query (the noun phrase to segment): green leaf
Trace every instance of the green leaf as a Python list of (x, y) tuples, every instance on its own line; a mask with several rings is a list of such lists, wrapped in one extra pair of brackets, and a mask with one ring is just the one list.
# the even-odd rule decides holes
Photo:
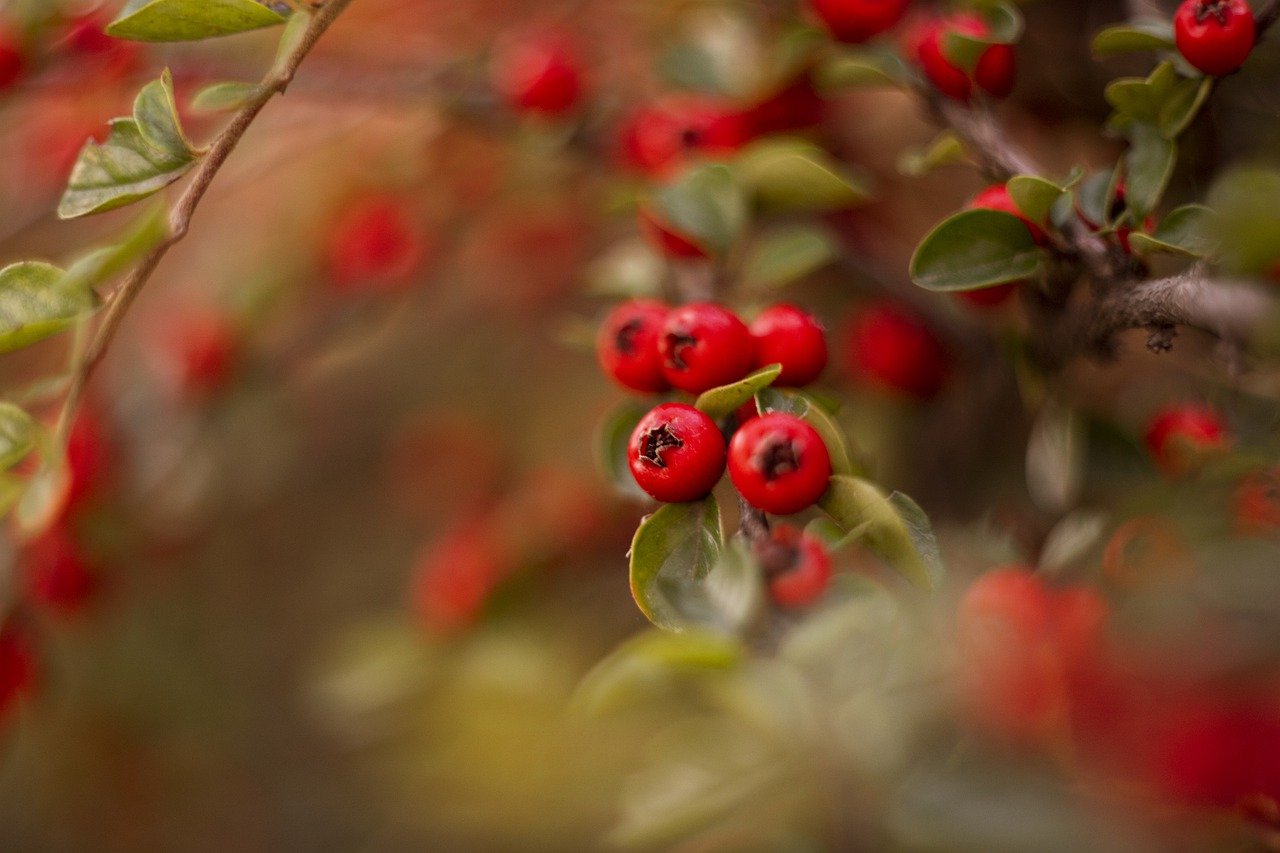
[(1211, 209), (1202, 205), (1187, 205), (1175, 209), (1165, 216), (1154, 233), (1150, 235), (1136, 231), (1130, 235), (1131, 244), (1137, 252), (1160, 252), (1194, 258), (1206, 258), (1215, 255), (1219, 251), (1222, 228), (1219, 216)]
[(911, 260), (910, 273), (914, 282), (925, 289), (942, 292), (969, 290), (1030, 278), (1037, 273), (1041, 260), (1041, 253), (1025, 223), (1012, 214), (989, 210), (967, 210), (954, 215), (941, 223), (922, 241)]
[(1166, 139), (1172, 140), (1182, 133), (1194, 118), (1212, 90), (1213, 80), (1202, 77), (1186, 77), (1178, 73), (1174, 63), (1167, 61), (1162, 63), (1146, 78), (1123, 78), (1110, 83), (1105, 92), (1107, 100), (1118, 112), (1110, 121), (1113, 126), (1122, 127), (1135, 122), (1156, 126)]
[(836, 94), (851, 89), (864, 87), (903, 86), (909, 84), (913, 73), (895, 51), (873, 48), (840, 49), (820, 64), (815, 71), (815, 82), (819, 90), (826, 94)]
[(1235, 167), (1218, 178), (1208, 193), (1208, 204), (1220, 214), (1214, 234), (1221, 242), (1221, 259), (1227, 269), (1237, 274), (1271, 276), (1280, 255), (1280, 208), (1274, 201), (1280, 197), (1280, 171), (1268, 168), (1252, 167)]
[(36, 437), (40, 430), (39, 425), (28, 413), (18, 406), (8, 402), (0, 402), (0, 469), (7, 470), (25, 458), (35, 445)]
[(198, 40), (229, 35), (284, 23), (286, 18), (255, 0), (130, 0), (119, 15), (106, 29), (107, 33), (118, 38), (148, 42), (165, 42)]
[(737, 163), (744, 181), (763, 206), (780, 211), (832, 211), (856, 206), (868, 200), (869, 193), (863, 181), (849, 173), (846, 168), (820, 147), (806, 140), (769, 138), (750, 145), (740, 154)]
[(571, 707), (575, 713), (594, 716), (629, 707), (652, 697), (656, 690), (684, 676), (729, 670), (744, 659), (744, 651), (740, 643), (724, 635), (694, 630), (678, 634), (651, 629), (629, 640), (590, 670), (578, 686), (571, 701)]
[(1126, 201), (1136, 223), (1141, 223), (1158, 205), (1172, 176), (1177, 156), (1177, 143), (1165, 138), (1157, 128), (1143, 123), (1136, 123), (1130, 128), (1130, 147), (1125, 156)]
[(1168, 21), (1140, 21), (1133, 23), (1108, 27), (1097, 34), (1092, 43), (1093, 53), (1099, 57), (1112, 56), (1127, 53), (1149, 51), (1176, 51), (1172, 27)]
[(133, 118), (117, 118), (110, 123), (110, 135), (103, 144), (90, 140), (81, 151), (58, 209), (59, 217), (66, 219), (112, 210), (149, 196), (178, 179), (192, 167), (199, 156), (181, 130), (173, 94), (171, 77), (167, 69), (160, 79), (143, 88), (135, 101)]
[(935, 539), (926, 517), (916, 504), (904, 495), (888, 497), (874, 484), (861, 478), (848, 476), (833, 476), (827, 491), (819, 501), (819, 506), (846, 532), (864, 528), (861, 540), (864, 545), (913, 584), (924, 590), (932, 590), (941, 581), (942, 567)]
[(192, 108), (199, 111), (212, 112), (236, 110), (245, 105), (257, 92), (259, 88), (258, 84), (239, 82), (222, 82), (208, 86), (195, 95), (191, 103)]
[(707, 576), (703, 588), (707, 599), (716, 616), (716, 626), (739, 635), (748, 630), (760, 614), (765, 602), (763, 569), (743, 535), (735, 535), (722, 552), (719, 561)]
[(767, 287), (779, 287), (801, 279), (836, 260), (841, 252), (836, 240), (824, 229), (808, 226), (795, 226), (766, 235), (753, 248), (744, 265), (744, 279), (751, 284)]
[(1039, 176), (1027, 175), (1018, 175), (1007, 181), (1007, 190), (1018, 209), (1029, 219), (1037, 223), (1045, 222), (1053, 206), (1067, 189)]
[(1013, 44), (1020, 38), (1023, 28), (1023, 18), (1017, 8), (1009, 3), (1000, 2), (979, 10), (990, 26), (987, 35), (980, 37), (950, 30), (945, 35), (942, 46), (944, 55), (962, 68), (972, 71), (987, 48), (994, 44)]
[(725, 254), (742, 235), (748, 220), (748, 209), (743, 190), (728, 167), (720, 164), (709, 164), (689, 170), (675, 184), (658, 190), (653, 199), (663, 221), (681, 235), (687, 237), (700, 246), (717, 254)]
[(1183, 133), (1197, 115), (1213, 89), (1214, 82), (1213, 78), (1205, 77), (1198, 80), (1189, 79), (1182, 82), (1161, 105), (1157, 119), (1161, 131), (1166, 139), (1174, 139)]
[(278, 74), (283, 72), (300, 45), (312, 22), (312, 13), (296, 12), (290, 15), (276, 47), (276, 54), (272, 67), (272, 74)]
[(645, 494), (636, 483), (629, 466), (629, 440), (641, 418), (648, 412), (648, 408), (632, 401), (625, 401), (613, 409), (604, 419), (597, 430), (597, 459), (602, 471), (618, 491), (628, 496), (643, 499)]
[(695, 402), (695, 407), (714, 419), (726, 417), (750, 400), (760, 391), (773, 383), (782, 372), (782, 364), (772, 364), (758, 370), (739, 381), (731, 384), (714, 388), (702, 393)]
[(861, 473), (850, 452), (848, 442), (843, 430), (832, 416), (811, 396), (801, 391), (767, 388), (756, 394), (757, 407), (761, 413), (782, 412), (803, 418), (818, 432), (828, 450), (833, 472), (837, 474), (856, 474)]
[(633, 540), (630, 553), (630, 583), (633, 596), (640, 610), (658, 627), (678, 631), (707, 621), (710, 614), (701, 583), (719, 560), (723, 545), (719, 510), (713, 495), (699, 502), (664, 505), (641, 522)]
[(0, 352), (7, 352), (27, 346), (61, 332), (97, 306), (93, 293), (84, 287), (66, 285), (63, 271), (54, 266), (39, 262), (22, 262), (0, 269)]
[(909, 177), (920, 177), (943, 166), (968, 162), (969, 158), (962, 142), (952, 131), (943, 131), (926, 146), (908, 149), (902, 153), (897, 162), (897, 168), (900, 173)]

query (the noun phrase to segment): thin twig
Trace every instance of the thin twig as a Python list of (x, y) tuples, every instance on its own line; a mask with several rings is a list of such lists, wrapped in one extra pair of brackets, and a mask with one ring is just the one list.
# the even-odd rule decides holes
[(58, 422), (57, 435), (63, 446), (88, 383), (118, 332), (129, 309), (170, 249), (186, 236), (193, 216), (215, 177), (255, 119), (272, 98), (285, 92), (302, 62), (324, 34), (353, 0), (329, 0), (314, 15), (298, 42), (261, 84), (251, 100), (235, 114), (230, 123), (213, 142), (192, 179), (171, 212), (168, 235), (142, 258), (113, 296), (97, 331), (75, 373)]

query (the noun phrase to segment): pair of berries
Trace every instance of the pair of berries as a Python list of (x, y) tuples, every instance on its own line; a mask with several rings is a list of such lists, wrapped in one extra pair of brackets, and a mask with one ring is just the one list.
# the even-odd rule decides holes
[(826, 489), (831, 473), (830, 455), (820, 435), (808, 422), (787, 413), (769, 413), (750, 419), (736, 431), (727, 445), (719, 427), (708, 415), (687, 404), (670, 403), (657, 406), (640, 420), (629, 442), (629, 467), (639, 486), (656, 500), (673, 503), (700, 500), (712, 491), (727, 467), (732, 482), (745, 501), (759, 510), (780, 515), (794, 514), (816, 502)]
[(908, 43), (908, 56), (913, 58), (933, 87), (944, 96), (960, 102), (968, 102), (973, 96), (976, 88), (995, 98), (1006, 98), (1013, 90), (1016, 68), (1015, 54), (1012, 45), (1000, 43), (991, 44), (982, 51), (972, 69), (967, 69), (956, 63), (946, 52), (947, 36), (954, 34), (980, 39), (988, 37), (991, 31), (990, 26), (981, 16), (970, 13), (961, 13), (952, 16), (926, 21), (915, 30)]
[(1223, 76), (1238, 70), (1249, 56), (1256, 42), (1256, 23), (1253, 13), (1245, 0), (1186, 0), (1179, 6), (1174, 19), (1175, 43), (1180, 53), (1192, 66), (1208, 76)]
[(777, 384), (795, 387), (809, 384), (820, 375), (828, 360), (824, 329), (813, 316), (790, 304), (778, 304), (762, 312), (749, 327), (730, 310), (716, 303), (693, 303), (674, 309), (653, 300), (632, 300), (617, 307), (603, 322), (597, 340), (597, 355), (604, 372), (629, 389), (647, 393), (662, 392), (672, 387), (694, 394), (737, 381), (755, 368), (777, 363), (783, 366)]

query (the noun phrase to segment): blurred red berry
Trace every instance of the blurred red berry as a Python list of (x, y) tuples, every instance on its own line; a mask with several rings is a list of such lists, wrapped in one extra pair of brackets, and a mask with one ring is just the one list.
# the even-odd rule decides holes
[(25, 544), (21, 562), (26, 596), (33, 603), (63, 615), (74, 615), (82, 612), (98, 588), (98, 572), (66, 526), (58, 525)]
[(328, 272), (335, 288), (341, 292), (396, 290), (402, 288), (418, 273), (426, 255), (426, 243), (402, 201), (389, 196), (375, 195), (359, 199), (347, 207), (331, 228), (325, 251)]
[(1254, 15), (1246, 0), (1184, 0), (1175, 12), (1174, 29), (1176, 45), (1183, 57), (1194, 67), (1209, 76), (1223, 76), (1238, 70), (1248, 58), (1256, 42), (1256, 27)]
[(667, 257), (682, 260), (706, 259), (709, 255), (708, 251), (689, 236), (683, 234), (662, 219), (658, 213), (646, 207), (641, 207), (638, 212), (638, 222), (641, 233), (652, 246)]
[(694, 394), (737, 381), (750, 371), (754, 362), (754, 343), (748, 328), (732, 311), (721, 305), (713, 303), (692, 303), (672, 310), (663, 325), (659, 343), (665, 377), (672, 386)]
[(857, 45), (889, 30), (903, 20), (911, 0), (808, 0), (810, 6), (836, 40)]
[(726, 450), (724, 438), (716, 424), (704, 413), (687, 404), (669, 403), (658, 406), (641, 419), (630, 438), (629, 447), (629, 467), (640, 488), (657, 500), (669, 503), (676, 503), (700, 500), (710, 493), (725, 471)]
[(712, 158), (732, 153), (747, 143), (751, 135), (751, 125), (741, 112), (725, 102), (703, 96), (679, 95), (666, 97), (639, 109), (626, 119), (620, 133), (621, 154), (626, 164), (652, 178), (666, 178), (697, 157)]
[(569, 39), (564, 34), (543, 32), (520, 35), (512, 38), (499, 47), (493, 62), (493, 83), (500, 95), (516, 110), (552, 116), (562, 115), (574, 109), (580, 103), (584, 88), (583, 74), (580, 62)]
[(849, 345), (848, 368), (855, 379), (875, 386), (922, 399), (931, 398), (941, 390), (949, 371), (948, 359), (945, 349), (926, 325), (908, 310), (894, 303), (885, 301), (866, 306), (852, 318), (848, 333)]
[(805, 535), (791, 525), (776, 524), (771, 531), (769, 539), (757, 545), (755, 550), (765, 570), (770, 599), (781, 609), (794, 610), (806, 608), (818, 600), (828, 588), (833, 572), (831, 556), (821, 541), (813, 537)]
[(826, 366), (828, 355), (825, 330), (813, 315), (793, 305), (784, 303), (767, 308), (753, 320), (749, 328), (755, 344), (755, 367), (759, 368), (776, 363), (781, 364), (783, 369), (775, 384), (781, 386), (801, 387), (810, 384), (818, 378)]
[(730, 441), (728, 466), (731, 480), (745, 501), (757, 509), (779, 515), (794, 514), (814, 504), (826, 490), (832, 472), (829, 452), (822, 438), (809, 423), (793, 415), (782, 413), (768, 413), (751, 420), (739, 428)]
[(1236, 532), (1243, 535), (1270, 535), (1280, 531), (1280, 468), (1272, 468), (1253, 472), (1244, 478), (1235, 491), (1233, 499), (1233, 518)]
[(69, 19), (64, 26), (64, 33), (57, 46), (62, 54), (91, 63), (95, 66), (95, 72), (112, 76), (121, 76), (135, 69), (139, 64), (142, 48), (138, 42), (117, 38), (106, 33), (106, 28), (113, 16), (104, 9), (95, 9)]
[(241, 346), (241, 333), (230, 316), (218, 310), (204, 309), (192, 311), (176, 321), (170, 335), (165, 356), (171, 360), (179, 388), (188, 395), (200, 398), (222, 391), (228, 384), (239, 361)]
[(26, 629), (14, 619), (9, 619), (0, 628), (0, 718), (11, 711), (17, 703), (30, 696), (36, 688), (39, 676), (39, 666), (34, 647)]
[(811, 76), (806, 73), (759, 100), (742, 112), (742, 121), (749, 136), (765, 135), (805, 130), (821, 124), (825, 119), (827, 108), (826, 103), (815, 87)]
[(7, 89), (19, 81), (25, 73), (27, 64), (23, 42), (18, 30), (7, 18), (0, 18), (0, 90)]
[(488, 526), (482, 523), (473, 523), (458, 528), (427, 546), (420, 557), (413, 573), (413, 602), (418, 616), (427, 630), (437, 634), (454, 634), (476, 623), (497, 586), (512, 573), (511, 562), (496, 542)]
[(919, 27), (914, 34), (912, 52), (928, 80), (940, 93), (954, 100), (966, 102), (972, 98), (975, 85), (994, 97), (1003, 98), (1012, 92), (1016, 70), (1013, 46), (1005, 44), (993, 44), (986, 48), (980, 56), (971, 74), (951, 60), (945, 52), (946, 36), (952, 33), (983, 39), (990, 34), (990, 27), (979, 15), (962, 13), (950, 17), (931, 20)]
[(1224, 450), (1230, 445), (1230, 437), (1223, 416), (1210, 405), (1196, 403), (1182, 403), (1168, 406), (1157, 412), (1150, 421), (1144, 436), (1145, 443), (1157, 466), (1168, 476), (1182, 476), (1194, 470), (1207, 457)]

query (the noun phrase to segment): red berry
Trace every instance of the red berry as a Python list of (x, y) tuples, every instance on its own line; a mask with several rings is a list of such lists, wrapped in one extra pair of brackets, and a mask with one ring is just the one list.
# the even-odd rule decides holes
[(582, 73), (579, 61), (568, 39), (561, 34), (542, 33), (516, 38), (502, 46), (494, 59), (493, 74), (494, 86), (510, 105), (517, 110), (555, 116), (571, 111), (580, 102), (583, 91)]
[(699, 500), (710, 493), (724, 472), (726, 453), (724, 437), (709, 416), (689, 405), (669, 402), (655, 408), (643, 417), (632, 434), (629, 444), (629, 467), (639, 486), (658, 501), (677, 503)]
[(97, 572), (69, 531), (65, 527), (56, 526), (25, 545), (22, 563), (26, 592), (29, 600), (65, 615), (72, 615), (82, 611), (98, 587)]
[(1245, 0), (1184, 0), (1177, 10), (1174, 20), (1175, 39), (1178, 50), (1191, 65), (1208, 76), (1223, 76), (1238, 70), (1250, 55), (1256, 40), (1255, 21), (1253, 13)]
[(1234, 519), (1236, 532), (1245, 535), (1268, 535), (1280, 530), (1280, 467), (1252, 472), (1238, 486), (1234, 495)]
[(63, 512), (68, 514), (77, 510), (100, 491), (109, 468), (112, 450), (103, 419), (103, 415), (90, 406), (84, 406), (76, 416), (69, 433), (66, 454), (68, 473), (68, 483)]
[(638, 110), (625, 121), (620, 134), (621, 155), (627, 164), (650, 177), (659, 178), (667, 177), (697, 156), (712, 157), (731, 153), (742, 147), (751, 138), (751, 126), (743, 114), (726, 103), (707, 97), (688, 95), (679, 95), (659, 100)]
[(659, 348), (667, 381), (674, 387), (695, 394), (739, 380), (749, 372), (754, 362), (754, 344), (748, 328), (733, 312), (721, 305), (713, 303), (693, 303), (672, 310), (662, 328)]
[(1185, 403), (1165, 407), (1153, 417), (1144, 436), (1146, 445), (1159, 468), (1169, 476), (1180, 476), (1189, 473), (1207, 456), (1226, 448), (1230, 441), (1224, 420), (1216, 409), (1203, 404)]
[(21, 38), (15, 28), (6, 20), (0, 20), (0, 89), (5, 89), (16, 83), (23, 75), (26, 69), (26, 62)]
[(849, 367), (854, 377), (880, 387), (923, 399), (936, 395), (942, 388), (949, 370), (946, 351), (926, 325), (909, 311), (893, 302), (875, 302), (853, 317), (849, 331)]
[(779, 304), (765, 310), (750, 324), (750, 331), (755, 342), (756, 368), (780, 362), (783, 369), (775, 385), (798, 387), (807, 385), (816, 380), (826, 366), (828, 355), (825, 330), (812, 315), (791, 304)]
[(900, 22), (908, 9), (911, 0), (809, 0), (810, 6), (835, 38), (846, 43), (858, 44), (885, 32)]
[(742, 120), (749, 136), (790, 132), (814, 127), (822, 123), (826, 115), (826, 103), (815, 87), (811, 76), (807, 73), (761, 99), (742, 114)]
[(114, 37), (106, 33), (105, 28), (111, 21), (111, 15), (102, 9), (96, 9), (72, 18), (66, 23), (65, 32), (59, 46), (64, 52), (94, 63), (105, 73), (113, 75), (122, 75), (134, 69), (140, 57), (141, 47), (138, 43)]
[(802, 609), (817, 601), (826, 590), (833, 573), (831, 557), (824, 545), (816, 538), (803, 535), (795, 527), (780, 524), (774, 527), (768, 540), (756, 550), (768, 574), (768, 593), (774, 604), (783, 609)]
[(169, 341), (167, 354), (174, 366), (178, 387), (184, 392), (196, 398), (207, 397), (225, 388), (233, 373), (240, 354), (240, 334), (230, 317), (218, 310), (206, 309), (192, 312), (178, 320)]
[(38, 664), (35, 651), (27, 632), (18, 622), (10, 619), (0, 629), (0, 717), (8, 712), (17, 702), (30, 695), (35, 689), (38, 679)]
[(426, 254), (424, 238), (416, 231), (403, 202), (389, 196), (375, 195), (361, 199), (350, 205), (334, 224), (326, 249), (328, 270), (335, 289), (342, 292), (391, 290), (401, 288), (410, 281), (418, 271)]
[(610, 313), (601, 326), (597, 338), (597, 357), (604, 372), (624, 387), (641, 392), (654, 393), (666, 390), (669, 386), (663, 372), (662, 358), (659, 352), (659, 339), (663, 325), (671, 310), (664, 304), (648, 300), (632, 300), (618, 306)]
[(638, 209), (640, 231), (653, 247), (668, 257), (683, 260), (703, 259), (708, 257), (708, 252), (691, 238), (680, 233), (667, 223), (655, 212), (644, 206)]
[(801, 511), (816, 502), (826, 490), (831, 474), (829, 453), (822, 439), (812, 426), (796, 416), (782, 413), (769, 413), (756, 418), (739, 428), (731, 440), (729, 450), (729, 473), (732, 481), (745, 501), (757, 509), (779, 515), (788, 515)]
[(954, 100), (966, 102), (972, 97), (974, 83), (993, 97), (1005, 97), (1012, 91), (1015, 73), (1015, 58), (1012, 45), (994, 44), (986, 48), (979, 57), (972, 75), (947, 57), (944, 48), (946, 37), (950, 32), (979, 38), (986, 37), (990, 31), (989, 25), (978, 15), (961, 13), (948, 18), (938, 19), (924, 24), (916, 33), (913, 52), (924, 74), (940, 93)]
[(493, 591), (510, 573), (511, 567), (486, 524), (468, 524), (450, 532), (423, 552), (414, 571), (412, 597), (418, 616), (429, 631), (442, 634), (455, 633), (471, 625), (478, 620)]

